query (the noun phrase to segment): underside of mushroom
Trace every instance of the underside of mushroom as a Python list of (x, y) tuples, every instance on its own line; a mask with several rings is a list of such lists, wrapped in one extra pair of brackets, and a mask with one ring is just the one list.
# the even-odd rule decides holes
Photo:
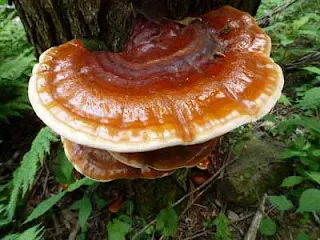
[(89, 51), (80, 40), (73, 40), (57, 47), (50, 48), (40, 56), (39, 63), (35, 65), (29, 84), (29, 99), (36, 113), (49, 127), (62, 136), (67, 157), (81, 173), (89, 177), (101, 181), (108, 181), (119, 178), (153, 178), (166, 176), (178, 168), (195, 166), (208, 157), (216, 144), (216, 138), (245, 124), (260, 119), (270, 111), (280, 96), (284, 81), (281, 69), (270, 57), (271, 40), (256, 23), (252, 16), (228, 6), (208, 13), (186, 26), (166, 19), (158, 23), (142, 17), (137, 19), (124, 51), (119, 54), (105, 51)]

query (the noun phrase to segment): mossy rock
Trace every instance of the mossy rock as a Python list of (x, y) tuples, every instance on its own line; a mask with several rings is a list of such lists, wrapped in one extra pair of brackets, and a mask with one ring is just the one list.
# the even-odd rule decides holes
[[(168, 207), (176, 201), (186, 193), (186, 187), (182, 183), (186, 183), (189, 171), (188, 169), (179, 169), (171, 176), (153, 180), (142, 180), (140, 179), (132, 181), (132, 186), (134, 193), (133, 199), (135, 204), (135, 208), (137, 213), (142, 216), (147, 217), (158, 214), (162, 209)], [(178, 212), (185, 206), (184, 202), (175, 208)]]
[(240, 150), (232, 153), (233, 154), (232, 159), (237, 158), (236, 162), (227, 168), (225, 175), (225, 177), (216, 184), (217, 191), (224, 200), (231, 203), (235, 203), (243, 205), (247, 205), (254, 204), (262, 195), (270, 190), (278, 187), (281, 183), (282, 179), (286, 177), (290, 172), (290, 167), (286, 162), (280, 159), (280, 156), (284, 150), (280, 143), (268, 138), (269, 139), (260, 139), (257, 137), (245, 142)]

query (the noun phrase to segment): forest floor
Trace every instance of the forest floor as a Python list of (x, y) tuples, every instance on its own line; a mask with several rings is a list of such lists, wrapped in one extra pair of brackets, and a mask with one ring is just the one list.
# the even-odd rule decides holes
[[(136, 203), (133, 189), (136, 185), (121, 180), (110, 183), (99, 184), (84, 178), (71, 167), (61, 150), (61, 145), (54, 135), (46, 129), (30, 108), (27, 96), (27, 83), (32, 67), (36, 60), (26, 39), (23, 28), (14, 9), (0, 9), (0, 230), (0, 239), (90, 239), (129, 240), (177, 239), (181, 240), (234, 239), (295, 239), (299, 240), (320, 238), (320, 117), (319, 113), (320, 107), (320, 1), (297, 1), (263, 0), (256, 18), (273, 40), (272, 58), (283, 68), (286, 81), (284, 91), (276, 107), (264, 118), (256, 123), (241, 128), (221, 138), (219, 146), (211, 155), (209, 169), (205, 171), (194, 169), (187, 171), (181, 171), (172, 178), (180, 187), (170, 204), (159, 201), (159, 205), (146, 210), (142, 207), (146, 202)], [(24, 157), (28, 151), (37, 153), (36, 160), (26, 162)], [(248, 163), (249, 168), (242, 169), (237, 163)], [(249, 161), (259, 162), (258, 166)], [(157, 181), (170, 181), (165, 178)], [(250, 152), (252, 148), (260, 150)], [(40, 155), (45, 157), (39, 161)]]

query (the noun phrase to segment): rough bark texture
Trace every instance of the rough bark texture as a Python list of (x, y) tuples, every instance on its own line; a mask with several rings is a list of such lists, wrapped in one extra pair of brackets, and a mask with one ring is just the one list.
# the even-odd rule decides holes
[(120, 51), (127, 38), (136, 15), (140, 13), (152, 18), (157, 19), (163, 17), (167, 17), (175, 19), (180, 19), (189, 15), (197, 15), (227, 4), (248, 12), (254, 15), (260, 3), (260, 0), (131, 0), (92, 0), (88, 1), (72, 0), (14, 0), (14, 2), (25, 28), (29, 40), (34, 47), (37, 55), (52, 46), (60, 44), (74, 38), (85, 37), (97, 37), (103, 40), (110, 51)]

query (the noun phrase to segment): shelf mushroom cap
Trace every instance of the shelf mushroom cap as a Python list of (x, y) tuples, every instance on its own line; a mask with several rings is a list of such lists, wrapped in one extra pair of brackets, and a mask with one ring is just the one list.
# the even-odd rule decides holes
[(199, 144), (187, 146), (175, 146), (147, 152), (129, 153), (109, 152), (114, 158), (123, 163), (129, 166), (138, 168), (149, 167), (159, 171), (168, 171), (186, 167), (189, 168), (196, 166), (201, 162), (209, 157), (213, 149), (218, 143), (218, 139), (214, 139), (207, 142)]
[(144, 19), (137, 20), (124, 52), (119, 53), (88, 51), (80, 40), (73, 40), (57, 47), (50, 48), (40, 56), (39, 63), (35, 65), (29, 84), (29, 98), (35, 112), (54, 131), (73, 142), (95, 148), (118, 152), (144, 152), (179, 145), (192, 145), (204, 142), (226, 133), (244, 124), (258, 120), (269, 112), (280, 96), (284, 81), (281, 69), (270, 57), (270, 39), (257, 25), (254, 19), (248, 14), (227, 6), (203, 15), (200, 22), (192, 23), (185, 27), (173, 22), (154, 23)]
[(134, 168), (126, 165), (120, 162), (110, 155), (108, 151), (99, 149), (96, 149), (74, 143), (64, 138), (62, 138), (65, 153), (68, 159), (73, 165), (77, 171), (89, 178), (97, 181), (104, 182), (111, 181), (117, 179), (135, 179), (139, 178), (148, 179), (152, 179), (164, 177), (170, 175), (175, 171), (157, 171), (153, 169), (148, 167), (138, 168)]

